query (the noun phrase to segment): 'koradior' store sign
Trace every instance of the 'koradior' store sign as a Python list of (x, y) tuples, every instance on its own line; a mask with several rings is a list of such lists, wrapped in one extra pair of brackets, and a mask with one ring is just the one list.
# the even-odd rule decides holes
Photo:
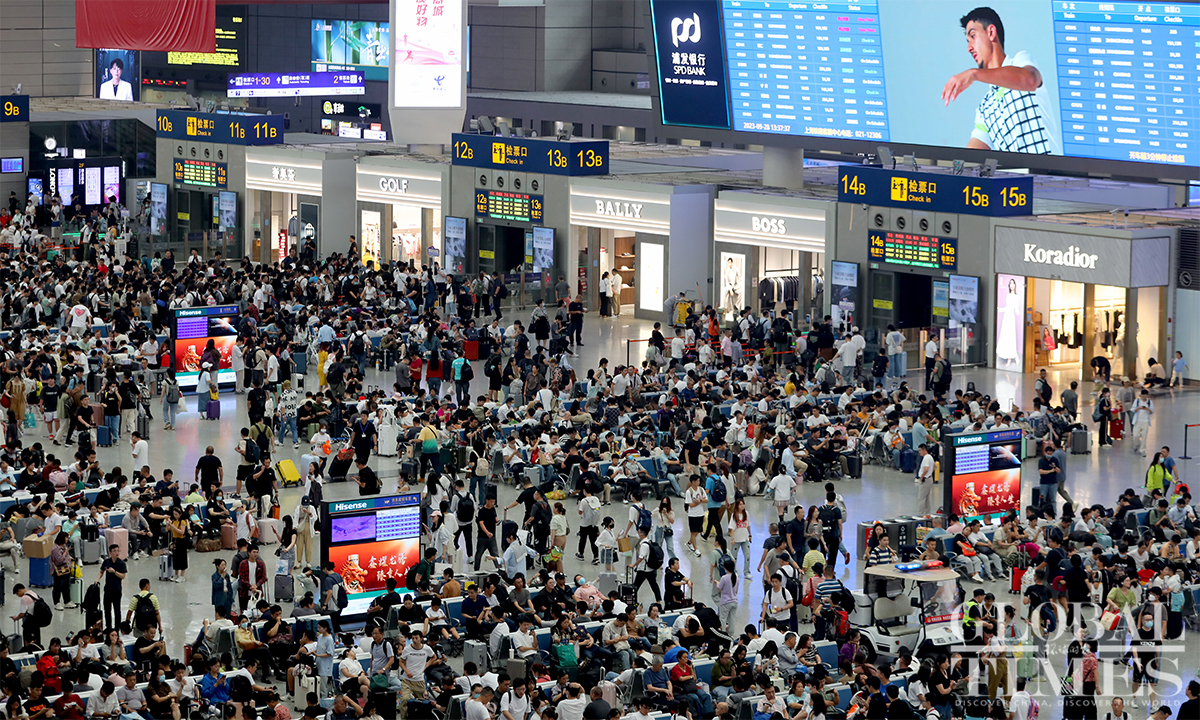
[(1053, 231), (1044, 229), (1047, 223), (1016, 223), (1011, 226), (998, 224), (995, 228), (995, 272), (1000, 273), (1126, 288), (1148, 287), (1168, 285), (1170, 262), (1170, 237), (1136, 237), (1132, 232), (1107, 228), (1080, 228), (1076, 230)]
[(1040, 247), (1035, 243), (1024, 243), (1024, 262), (1071, 267), (1095, 269), (1098, 255), (1085, 253), (1081, 251), (1079, 247), (1072, 245), (1065, 251), (1044, 249)]

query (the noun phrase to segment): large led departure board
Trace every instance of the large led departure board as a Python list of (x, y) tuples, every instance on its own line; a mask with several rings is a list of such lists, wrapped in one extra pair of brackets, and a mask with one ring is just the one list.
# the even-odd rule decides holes
[(903, 232), (870, 230), (868, 234), (869, 240), (869, 255), (871, 259), (889, 263), (909, 266), (952, 271), (957, 268), (957, 241), (951, 238), (942, 238)]
[[(880, 0), (813, 2), (774, 0), (652, 0), (662, 124), (729, 129), (740, 132), (964, 148), (995, 152), (1071, 156), (1194, 167), (1200, 165), (1200, 3), (1074, 2), (1067, 0), (990, 0), (986, 4), (940, 0)], [(714, 33), (721, 33), (726, 69), (724, 77), (709, 66), (721, 53), (706, 48)], [(712, 94), (727, 84), (728, 125)]]

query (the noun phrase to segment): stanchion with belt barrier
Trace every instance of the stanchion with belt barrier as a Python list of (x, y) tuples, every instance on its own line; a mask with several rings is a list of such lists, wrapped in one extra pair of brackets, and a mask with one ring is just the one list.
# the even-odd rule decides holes
[(1200, 427), (1200, 424), (1185, 424), (1184, 441), (1184, 445), (1183, 454), (1179, 457), (1182, 459), (1192, 459), (1188, 454), (1188, 429), (1191, 427)]
[[(647, 339), (627, 339), (626, 365), (631, 365), (631, 343), (646, 343), (650, 341)], [(780, 355), (795, 354), (795, 349), (788, 349), (790, 350), (778, 351), (772, 350), (772, 356)], [(698, 346), (695, 344), (685, 346), (685, 352), (693, 350)]]

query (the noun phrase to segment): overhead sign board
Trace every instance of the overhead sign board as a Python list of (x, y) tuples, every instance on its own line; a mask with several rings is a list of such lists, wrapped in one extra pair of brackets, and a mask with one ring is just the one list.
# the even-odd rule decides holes
[(257, 115), (198, 113), (175, 110), (158, 110), (156, 121), (157, 136), (166, 138), (243, 145), (267, 145), (282, 144), (284, 140), (283, 117), (279, 115)]
[(5, 95), (0, 97), (0, 107), (2, 107), (2, 112), (0, 112), (0, 122), (29, 122), (29, 95)]
[(328, 95), (365, 95), (365, 78), (361, 72), (341, 72), (267, 73), (243, 74), (228, 74), (227, 96), (232, 98), (267, 97), (319, 96)]
[(1030, 215), (1032, 211), (1033, 176), (980, 177), (934, 173), (894, 171), (873, 166), (840, 166), (839, 170), (838, 201), (934, 212), (957, 213), (997, 217)]
[(609, 141), (602, 140), (561, 141), (537, 138), (507, 138), (459, 133), (453, 135), (452, 165), (458, 165), (503, 170), (571, 176), (602, 175), (609, 174)]

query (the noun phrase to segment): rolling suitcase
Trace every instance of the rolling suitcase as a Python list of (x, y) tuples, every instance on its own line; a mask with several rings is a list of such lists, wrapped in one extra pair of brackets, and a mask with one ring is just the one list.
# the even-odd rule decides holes
[(916, 470), (917, 458), (918, 456), (916, 452), (910, 448), (903, 448), (900, 453), (900, 469), (903, 474), (914, 474)]
[(1076, 429), (1071, 432), (1070, 443), (1071, 441), (1071, 454), (1088, 454), (1091, 452), (1092, 434), (1090, 430), (1082, 429)]
[(862, 467), (863, 463), (861, 455), (847, 455), (847, 468), (849, 477), (856, 479), (862, 479)]
[(236, 526), (231, 523), (224, 523), (221, 527), (221, 544), (223, 549), (228, 550), (237, 550), (237, 533)]
[(474, 640), (467, 640), (464, 645), (464, 654), (463, 659), (465, 663), (473, 662), (479, 668), (488, 668), (488, 646), (486, 642)]
[(24, 648), (25, 644), (23, 637), (21, 625), (21, 620), (14, 621), (15, 633), (6, 637), (6, 646), (10, 649), (10, 653), (18, 653)]
[(208, 419), (220, 419), (220, 400), (208, 400), (206, 407), (206, 415)]
[(150, 417), (147, 415), (142, 413), (138, 413), (136, 423), (137, 431), (142, 439), (149, 439), (150, 435)]
[(281, 483), (284, 488), (296, 487), (302, 484), (302, 479), (293, 461), (289, 459), (284, 459), (277, 462), (274, 466), (278, 477)]
[(275, 602), (294, 602), (294, 580), (291, 574), (276, 574), (274, 582), (274, 598)]
[(95, 428), (97, 445), (101, 447), (109, 447), (113, 445), (113, 441), (110, 429), (104, 425), (97, 425)]
[(378, 455), (386, 457), (395, 457), (398, 453), (398, 442), (396, 430), (396, 426), (392, 425), (387, 425), (380, 428), (378, 439)]
[(121, 528), (109, 528), (104, 530), (104, 537), (105, 549), (114, 544), (118, 546), (118, 557), (123, 560), (127, 560), (129, 555), (128, 550), (128, 530)]
[(104, 425), (105, 413), (104, 407), (101, 403), (96, 403), (91, 406), (93, 410), (92, 424), (95, 426), (99, 426)]
[(397, 691), (389, 690), (372, 689), (370, 692), (370, 699), (375, 704), (376, 712), (383, 720), (395, 720), (397, 717)]
[(405, 460), (400, 463), (400, 474), (411, 479), (417, 477), (419, 469), (419, 463), (414, 460)]
[(259, 530), (259, 544), (274, 544), (280, 542), (280, 520), (273, 518), (262, 518), (258, 520)]
[(1021, 583), (1023, 577), (1027, 571), (1027, 568), (1013, 567), (1011, 573), (1011, 579), (1010, 594), (1016, 595), (1021, 593)]
[(1109, 434), (1112, 439), (1117, 440), (1123, 439), (1124, 433), (1124, 419), (1115, 416), (1109, 423)]
[(479, 359), (479, 341), (464, 340), (463, 345), (464, 356), (469, 361), (474, 361)]
[(104, 544), (102, 540), (98, 538), (93, 540), (81, 540), (81, 562), (84, 564), (96, 564), (101, 562), (101, 559), (104, 555)]
[(82, 578), (75, 577), (70, 580), (69, 587), (69, 602), (81, 607), (83, 603), (84, 585)]
[(170, 552), (166, 552), (159, 556), (159, 562), (158, 579), (161, 581), (168, 581), (172, 579), (174, 575), (173, 560)]

